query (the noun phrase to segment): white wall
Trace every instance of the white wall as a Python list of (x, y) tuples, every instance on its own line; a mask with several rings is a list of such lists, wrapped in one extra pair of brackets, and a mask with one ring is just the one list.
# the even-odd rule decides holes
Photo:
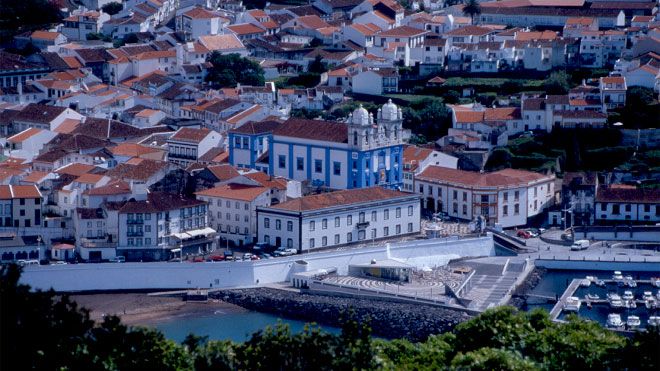
[(386, 246), (349, 250), (306, 254), (260, 261), (198, 263), (114, 263), (36, 266), (26, 267), (21, 277), (21, 283), (27, 284), (36, 289), (47, 289), (52, 288), (58, 291), (75, 291), (133, 289), (158, 289), (240, 287), (287, 281), (291, 275), (294, 262), (301, 259), (308, 262), (307, 271), (337, 266), (339, 274), (347, 274), (348, 264), (360, 264), (367, 263), (374, 259), (396, 258), (417, 266), (441, 264), (449, 259), (494, 255), (494, 247), (492, 235), (480, 238), (458, 240), (444, 239), (423, 240), (391, 245), (389, 256)]

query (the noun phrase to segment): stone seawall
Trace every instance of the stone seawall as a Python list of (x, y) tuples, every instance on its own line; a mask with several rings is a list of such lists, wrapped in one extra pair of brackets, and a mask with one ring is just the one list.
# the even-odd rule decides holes
[(342, 314), (351, 308), (360, 322), (370, 317), (372, 330), (374, 335), (387, 338), (404, 338), (414, 341), (423, 341), (430, 335), (452, 330), (457, 324), (472, 317), (468, 314), (459, 310), (454, 310), (425, 305), (398, 303), (377, 299), (366, 299), (313, 295), (269, 288), (247, 289), (227, 290), (209, 294), (215, 298), (252, 310), (269, 313), (299, 320), (340, 327)]

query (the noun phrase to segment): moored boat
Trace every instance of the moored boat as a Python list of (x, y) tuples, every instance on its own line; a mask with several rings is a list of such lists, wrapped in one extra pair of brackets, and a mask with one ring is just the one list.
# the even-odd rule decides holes
[(571, 311), (578, 312), (581, 306), (581, 302), (579, 298), (577, 297), (568, 297), (565, 302), (562, 308), (566, 311)]
[(660, 326), (660, 316), (650, 316), (648, 320), (648, 325), (651, 326)]
[(608, 316), (607, 322), (607, 326), (617, 328), (623, 326), (623, 322), (620, 315), (615, 313), (610, 313)]
[(639, 317), (635, 315), (631, 315), (627, 317), (626, 325), (630, 328), (632, 329), (637, 328), (640, 326), (641, 322)]
[(612, 280), (617, 281), (623, 281), (624, 279), (623, 275), (622, 275), (621, 271), (614, 271), (613, 275), (612, 276)]

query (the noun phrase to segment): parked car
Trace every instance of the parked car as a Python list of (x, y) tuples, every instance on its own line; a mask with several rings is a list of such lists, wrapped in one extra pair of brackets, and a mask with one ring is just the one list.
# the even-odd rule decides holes
[(524, 230), (518, 230), (516, 236), (522, 238), (526, 239), (531, 238), (531, 235), (528, 231)]
[(215, 262), (219, 261), (223, 261), (225, 260), (225, 256), (221, 255), (212, 255), (214, 256), (210, 256), (210, 260)]
[(243, 256), (243, 260), (251, 260), (252, 256), (255, 256), (251, 253), (245, 253)]
[(270, 254), (266, 253), (262, 253), (258, 255), (262, 258), (260, 259), (271, 259), (274, 257)]
[(252, 255), (251, 258), (251, 260), (261, 260), (261, 257), (257, 255)]
[(181, 258), (177, 258), (179, 257), (171, 259), (167, 262), (179, 262), (179, 263), (181, 262)]
[(527, 231), (530, 237), (531, 238), (535, 238), (539, 236), (538, 232), (537, 232), (532, 229), (531, 229)]
[(112, 262), (119, 263), (124, 263), (126, 260), (124, 256), (117, 256), (111, 260)]
[(56, 261), (50, 264), (51, 265), (65, 265), (69, 263), (62, 261), (61, 261)]

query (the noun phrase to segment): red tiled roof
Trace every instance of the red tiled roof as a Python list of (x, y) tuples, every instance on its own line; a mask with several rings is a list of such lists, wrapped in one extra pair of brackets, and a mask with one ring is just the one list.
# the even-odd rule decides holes
[(212, 165), (206, 168), (220, 181), (226, 181), (234, 178), (240, 176), (240, 174), (232, 165), (226, 164), (220, 165)]
[(86, 164), (78, 163), (72, 163), (55, 170), (55, 173), (72, 175), (76, 176), (80, 176), (89, 172), (96, 168), (95, 166)]
[(38, 188), (34, 185), (0, 185), (0, 199), (9, 199), (32, 198), (43, 198)]
[(552, 177), (538, 173), (521, 170), (511, 169), (506, 169), (490, 173), (482, 173), (459, 170), (435, 166), (428, 166), (422, 173), (417, 176), (417, 180), (424, 180), (434, 182), (438, 182), (461, 185), (468, 188), (487, 187), (506, 187), (526, 185), (533, 182), (551, 178)]
[(649, 203), (660, 204), (660, 189), (630, 188), (621, 188), (615, 187), (599, 186), (596, 195), (596, 202), (612, 202), (635, 203)]
[(189, 142), (194, 143), (199, 143), (211, 133), (211, 130), (207, 128), (180, 128), (170, 139), (172, 140)]
[(274, 209), (294, 211), (298, 212), (324, 209), (340, 206), (361, 204), (375, 201), (402, 198), (415, 197), (409, 193), (392, 190), (376, 186), (367, 188), (344, 190), (307, 196), (291, 200), (277, 205), (271, 206)]
[(245, 175), (247, 177), (253, 180), (259, 182), (263, 186), (268, 188), (282, 190), (286, 190), (287, 186), (287, 180), (283, 178), (278, 177), (274, 177), (262, 172), (252, 172), (254, 173), (249, 173)]
[(347, 125), (343, 123), (327, 121), (302, 119), (300, 118), (289, 118), (273, 131), (273, 135), (331, 142), (342, 143), (348, 143)]
[(227, 184), (194, 193), (198, 196), (215, 197), (246, 201), (252, 201), (269, 190), (267, 188), (260, 186), (254, 186), (239, 184)]
[(85, 191), (84, 193), (89, 195), (96, 196), (101, 196), (123, 194), (127, 194), (131, 193), (131, 189), (129, 184), (122, 180), (117, 180), (109, 183), (103, 186), (93, 188)]
[(399, 27), (384, 31), (378, 34), (378, 36), (391, 37), (411, 37), (420, 35), (428, 33), (426, 31), (415, 28), (407, 26), (401, 26)]

